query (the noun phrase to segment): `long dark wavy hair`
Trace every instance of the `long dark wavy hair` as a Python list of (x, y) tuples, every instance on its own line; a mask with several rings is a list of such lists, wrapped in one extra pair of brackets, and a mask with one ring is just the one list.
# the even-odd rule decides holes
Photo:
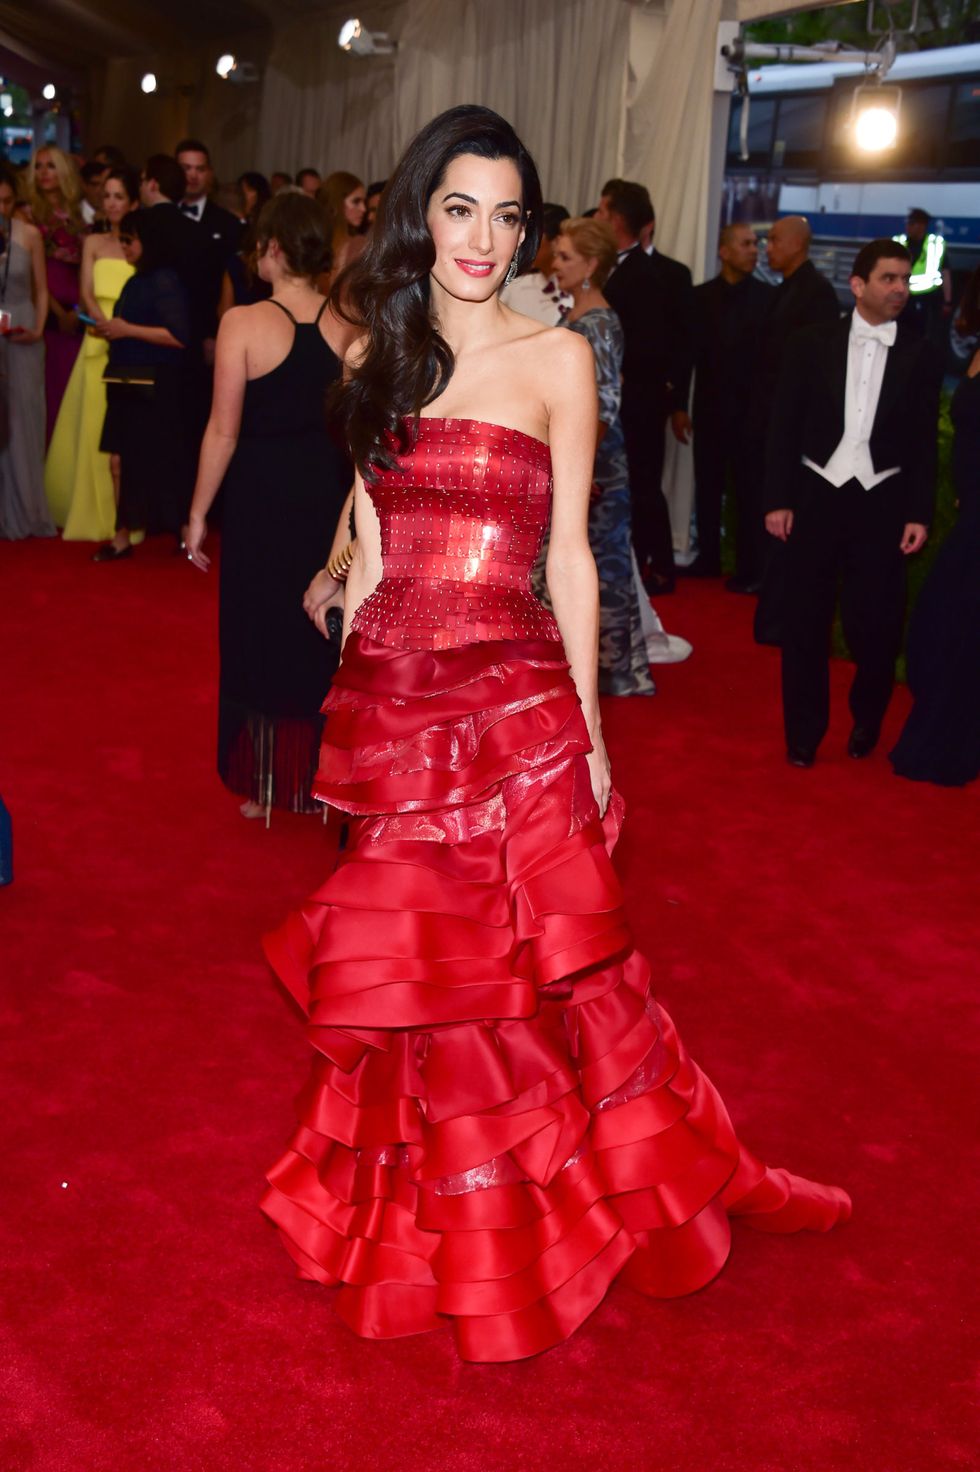
[(517, 272), (531, 268), (539, 246), (542, 215), (542, 195), (535, 163), (509, 123), (485, 106), (465, 105), (447, 110), (428, 123), (409, 144), (382, 194), (370, 244), (335, 283), (330, 297), (339, 315), (366, 330), (365, 353), (333, 395), (332, 406), (347, 438), (354, 461), (369, 480), (379, 467), (394, 468), (393, 442), (402, 453), (410, 446), (414, 429), (410, 421), (446, 389), (455, 368), (454, 355), (432, 319), (429, 278), (436, 252), (426, 220), (427, 208), (452, 159), (468, 153), (491, 160), (511, 159), (521, 176), (525, 237), (517, 253)]

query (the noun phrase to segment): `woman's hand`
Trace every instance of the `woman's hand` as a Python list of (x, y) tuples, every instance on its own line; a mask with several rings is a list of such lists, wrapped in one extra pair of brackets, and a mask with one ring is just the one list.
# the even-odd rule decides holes
[(331, 607), (343, 608), (344, 598), (344, 584), (333, 576), (324, 568), (319, 571), (311, 581), (303, 597), (303, 609), (324, 637), (329, 637), (326, 625), (326, 614)]
[(130, 324), (120, 317), (111, 317), (100, 322), (92, 329), (97, 335), (111, 342), (130, 336)]
[(25, 326), (15, 326), (10, 329), (6, 335), (9, 341), (18, 345), (30, 345), (38, 343), (42, 339), (43, 333), (30, 329)]
[(587, 757), (593, 792), (599, 810), (600, 817), (604, 817), (610, 798), (612, 789), (610, 765), (600, 728), (590, 732), (593, 748)]
[(210, 559), (202, 550), (207, 533), (207, 524), (204, 517), (192, 511), (186, 524), (182, 530), (182, 543), (188, 558), (198, 569), (207, 572), (210, 566)]

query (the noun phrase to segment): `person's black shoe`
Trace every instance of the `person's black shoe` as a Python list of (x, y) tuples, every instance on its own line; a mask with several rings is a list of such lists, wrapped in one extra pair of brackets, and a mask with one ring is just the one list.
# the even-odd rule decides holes
[(814, 765), (816, 754), (815, 749), (798, 745), (789, 745), (787, 749), (787, 760), (789, 764), (799, 768), (809, 768)]
[(855, 725), (848, 739), (847, 750), (849, 757), (856, 759), (862, 759), (870, 755), (877, 745), (879, 737), (879, 731)]
[(761, 579), (733, 576), (726, 579), (724, 585), (727, 592), (746, 595), (758, 595), (761, 591)]
[(98, 563), (112, 562), (133, 556), (133, 550), (130, 544), (122, 548), (117, 548), (110, 542), (100, 547), (92, 556), (92, 561)]

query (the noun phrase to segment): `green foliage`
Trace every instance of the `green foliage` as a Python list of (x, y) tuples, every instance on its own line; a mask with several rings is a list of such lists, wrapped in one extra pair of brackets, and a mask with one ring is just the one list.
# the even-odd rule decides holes
[[(862, 3), (841, 4), (776, 20), (759, 21), (746, 26), (745, 35), (748, 40), (781, 44), (814, 45), (827, 40), (834, 40), (864, 49), (873, 49), (881, 38), (867, 29), (867, 5)], [(966, 44), (980, 40), (980, 0), (921, 0), (916, 34), (902, 37), (899, 44), (901, 50), (931, 49), (936, 47)], [(887, 27), (887, 18), (890, 12), (897, 31), (908, 25), (912, 10), (911, 0), (886, 5), (879, 0), (875, 7), (874, 25), (879, 32)]]

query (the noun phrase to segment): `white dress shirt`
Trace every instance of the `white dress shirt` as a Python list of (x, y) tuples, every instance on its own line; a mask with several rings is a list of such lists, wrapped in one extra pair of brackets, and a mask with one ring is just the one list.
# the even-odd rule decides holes
[(845, 392), (845, 417), (843, 437), (824, 467), (820, 467), (805, 456), (803, 463), (837, 488), (856, 478), (866, 491), (901, 471), (899, 466), (876, 472), (870, 452), (870, 441), (878, 405), (888, 352), (895, 340), (897, 329), (895, 321), (875, 326), (869, 323), (855, 310), (852, 316), (849, 336)]

